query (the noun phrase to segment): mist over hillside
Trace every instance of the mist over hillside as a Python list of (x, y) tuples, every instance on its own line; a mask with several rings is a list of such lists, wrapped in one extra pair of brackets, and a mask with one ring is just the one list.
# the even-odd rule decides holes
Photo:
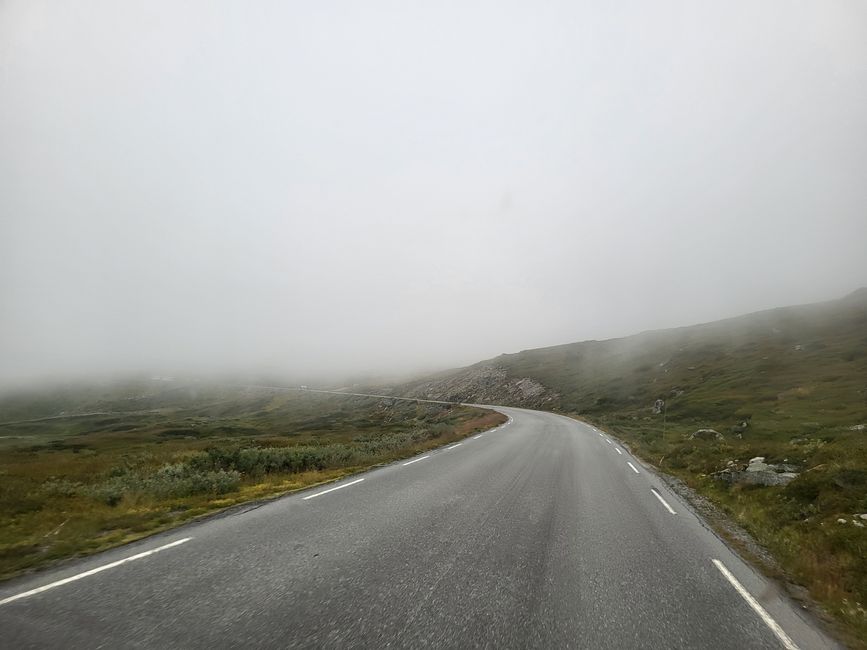
[[(778, 308), (705, 324), (642, 333), (619, 339), (578, 342), (502, 355), (456, 371), (440, 373), (430, 380), (415, 382), (401, 388), (413, 394), (464, 401), (484, 401), (483, 397), (506, 399), (509, 403), (547, 406), (579, 413), (590, 413), (599, 408), (649, 408), (655, 400), (698, 390), (716, 395), (720, 413), (725, 411), (723, 403), (735, 404), (739, 395), (746, 399), (790, 388), (789, 382), (809, 381), (812, 376), (823, 377), (831, 384), (852, 379), (854, 391), (866, 388), (857, 383), (858, 373), (867, 365), (867, 289), (862, 288), (840, 299), (806, 305)], [(485, 392), (497, 385), (495, 369), (516, 381), (525, 378), (538, 382), (545, 389), (529, 388), (517, 394)]]
[(284, 373), (322, 380), (334, 376), (400, 374), (464, 365), (507, 351), (586, 339), (603, 339), (836, 295), (867, 281), (863, 251), (867, 237), (866, 22), (859, 2), (636, 5), (625, 11), (566, 1), (539, 12), (534, 3), (403, 6), (338, 2), (331, 8), (274, 3), (256, 12), (228, 3), (89, 2), (62, 7), (42, 0), (0, 2), (0, 215), (0, 384), (141, 372), (147, 374)]

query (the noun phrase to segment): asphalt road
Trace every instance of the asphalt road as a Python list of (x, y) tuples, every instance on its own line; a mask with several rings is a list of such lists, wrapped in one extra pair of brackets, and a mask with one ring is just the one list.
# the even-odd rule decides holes
[(617, 442), (588, 426), (555, 414), (496, 407), (511, 418), (511, 423), (461, 443), (227, 516), (214, 518), (55, 569), (0, 585), (0, 645), (4, 648), (476, 648), (835, 648), (799, 610), (730, 551), (674, 493)]

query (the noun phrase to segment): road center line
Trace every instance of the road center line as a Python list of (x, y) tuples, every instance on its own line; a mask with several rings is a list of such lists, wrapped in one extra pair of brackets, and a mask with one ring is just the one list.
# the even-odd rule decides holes
[(420, 457), (404, 463), (401, 465), (406, 466), (407, 466), (420, 461), (430, 458), (430, 457), (431, 456), (427, 455), (426, 456)]
[(620, 449), (615, 447), (615, 451), (619, 454), (622, 455), (622, 453)]
[(337, 490), (356, 484), (364, 480), (364, 478), (361, 478), (354, 481), (349, 482), (338, 486), (327, 489), (314, 494), (303, 497), (303, 500), (311, 499), (328, 493)]
[(627, 463), (632, 470), (637, 474), (641, 473), (639, 471), (631, 462), (627, 461)]
[(779, 625), (734, 576), (720, 560), (716, 559), (711, 559), (714, 564), (752, 608), (762, 619), (778, 638), (787, 650), (799, 650), (798, 647)]
[(113, 562), (95, 568), (37, 588), (8, 597), (4, 599), (0, 600), (0, 606), (21, 599), (64, 585), (135, 560), (143, 558), (169, 548), (177, 546), (186, 542), (190, 541), (193, 537), (187, 537), (153, 549)]
[(651, 490), (654, 495), (663, 505), (671, 514), (676, 515), (676, 511), (672, 508), (662, 496), (655, 488), (651, 488)]
[(464, 443), (457, 443), (446, 448), (446, 450), (450, 450), (462, 445)]

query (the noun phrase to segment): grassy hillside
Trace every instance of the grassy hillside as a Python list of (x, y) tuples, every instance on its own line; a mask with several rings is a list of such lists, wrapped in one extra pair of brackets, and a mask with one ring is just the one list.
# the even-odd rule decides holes
[(300, 488), (447, 443), (506, 420), (502, 415), (481, 409), (377, 399), (195, 384), (178, 386), (173, 382), (131, 382), (121, 385), (60, 388), (0, 396), (0, 579), (73, 555), (92, 552), (168, 528), (215, 509)]
[[(722, 507), (773, 553), (789, 574), (867, 643), (867, 522), (857, 516), (867, 511), (867, 389), (867, 290), (863, 289), (843, 299), (819, 304), (782, 308), (704, 325), (644, 333), (623, 339), (584, 342), (505, 355), (453, 374), (460, 382), (439, 379), (409, 388), (427, 394), (445, 396), (458, 384), (469, 400), (492, 389), (481, 387), (494, 370), (504, 372), (510, 383), (526, 377), (542, 384), (548, 390), (544, 403), (538, 395), (526, 403), (576, 415), (610, 429), (649, 462), (680, 478)], [(793, 464), (801, 475), (787, 486), (734, 486), (710, 476), (732, 464), (739, 467), (755, 456), (765, 456), (768, 462)], [(714, 428), (724, 439), (704, 441), (688, 437), (699, 428)], [(655, 415), (652, 408), (657, 398), (665, 401), (663, 412)]]
[[(774, 404), (781, 392), (808, 384), (811, 407), (838, 412), (840, 423), (865, 410), (867, 382), (867, 290), (862, 290), (842, 300), (806, 306), (783, 308), (703, 325), (645, 333), (621, 339), (572, 344), (500, 356), (492, 362), (506, 368), (511, 375), (533, 377), (560, 394), (559, 408), (580, 413), (638, 410), (649, 408), (656, 398), (669, 399), (669, 416), (722, 421), (738, 419), (745, 404)], [(689, 408), (701, 404), (696, 413)]]

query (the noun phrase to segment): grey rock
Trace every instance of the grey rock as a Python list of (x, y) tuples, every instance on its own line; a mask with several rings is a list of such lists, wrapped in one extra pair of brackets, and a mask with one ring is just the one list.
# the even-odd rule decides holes
[(781, 473), (774, 472), (773, 470), (767, 470), (765, 471), (743, 472), (736, 478), (736, 482), (758, 485), (768, 486), (785, 485), (797, 478), (798, 474), (785, 472)]
[(544, 405), (549, 405), (559, 399), (559, 394), (530, 378), (511, 377), (505, 368), (493, 365), (471, 366), (457, 374), (445, 378), (412, 385), (405, 391), (404, 396), (449, 401), (458, 401), (484, 403), (509, 404), (532, 408)]
[(785, 485), (798, 477), (798, 472), (792, 471), (798, 467), (786, 464), (771, 464), (765, 463), (765, 457), (758, 456), (751, 459), (744, 471), (740, 470), (734, 464), (730, 464), (723, 470), (714, 474), (715, 478), (731, 483), (762, 485), (766, 486)]
[(690, 434), (689, 439), (710, 440), (723, 440), (724, 436), (720, 433), (712, 429), (700, 429)]

